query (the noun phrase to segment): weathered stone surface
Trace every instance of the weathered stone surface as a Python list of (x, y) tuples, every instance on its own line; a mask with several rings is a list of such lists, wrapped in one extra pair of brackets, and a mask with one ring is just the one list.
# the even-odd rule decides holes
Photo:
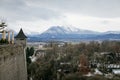
[(23, 46), (17, 45), (0, 45), (0, 80), (27, 80), (27, 73), (26, 62), (25, 57), (24, 50)]

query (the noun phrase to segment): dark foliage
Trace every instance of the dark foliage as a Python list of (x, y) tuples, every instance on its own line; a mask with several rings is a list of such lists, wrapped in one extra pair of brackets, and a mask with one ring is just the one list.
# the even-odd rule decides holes
[(1, 39), (0, 42), (0, 44), (8, 44), (8, 40), (4, 39), (6, 40)]

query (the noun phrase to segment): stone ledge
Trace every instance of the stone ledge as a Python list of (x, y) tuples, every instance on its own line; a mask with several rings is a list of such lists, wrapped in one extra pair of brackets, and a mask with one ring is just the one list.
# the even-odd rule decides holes
[(7, 44), (9, 45), (0, 45), (0, 60), (4, 58), (5, 58), (16, 55), (16, 54), (20, 54), (22, 50), (23, 52), (24, 50), (24, 49), (22, 45), (12, 44), (14, 45), (11, 44)]

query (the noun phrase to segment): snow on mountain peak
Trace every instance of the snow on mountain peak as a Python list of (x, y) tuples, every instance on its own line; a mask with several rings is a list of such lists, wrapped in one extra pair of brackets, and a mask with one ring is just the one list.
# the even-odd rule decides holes
[(52, 34), (95, 34), (98, 33), (93, 31), (80, 29), (72, 26), (53, 26), (46, 31), (43, 33)]
[(68, 26), (70, 27), (63, 27), (66, 31), (73, 32), (78, 32), (79, 30), (79, 29), (72, 26)]

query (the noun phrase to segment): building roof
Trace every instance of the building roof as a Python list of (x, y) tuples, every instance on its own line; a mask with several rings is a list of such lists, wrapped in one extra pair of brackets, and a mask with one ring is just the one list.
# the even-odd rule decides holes
[(22, 29), (22, 27), (19, 32), (15, 37), (16, 38), (24, 39), (28, 37), (24, 34), (24, 33)]

